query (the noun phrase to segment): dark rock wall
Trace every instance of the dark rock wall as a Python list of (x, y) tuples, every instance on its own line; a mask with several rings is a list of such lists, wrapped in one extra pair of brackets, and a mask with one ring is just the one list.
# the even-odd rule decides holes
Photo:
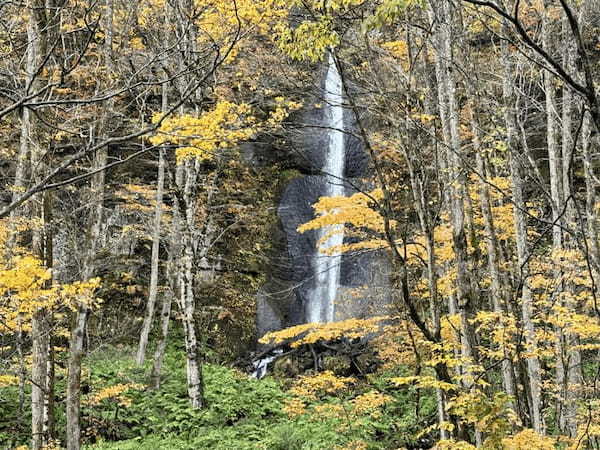
[[(317, 232), (312, 231), (301, 234), (296, 231), (298, 227), (315, 217), (312, 206), (325, 192), (326, 177), (319, 171), (325, 162), (329, 142), (328, 131), (324, 126), (327, 109), (319, 94), (316, 101), (293, 118), (293, 130), (290, 134), (288, 154), (293, 166), (304, 175), (291, 181), (283, 191), (278, 207), (279, 226), (273, 233), (275, 252), (271, 259), (271, 265), (268, 277), (269, 281), (262, 287), (257, 296), (257, 333), (259, 337), (268, 332), (305, 322), (305, 307), (310, 290), (314, 289), (313, 260), (316, 250)], [(338, 294), (339, 299), (336, 305), (336, 318), (361, 317), (381, 313), (387, 303), (388, 281), (386, 258), (381, 252), (364, 252), (357, 254), (347, 254), (342, 257), (341, 284)], [(345, 128), (350, 132), (346, 135), (345, 169), (346, 193), (350, 196), (355, 190), (351, 186), (364, 185), (359, 179), (367, 174), (369, 159), (359, 139), (353, 133), (355, 127), (351, 119), (352, 113), (347, 111)]]

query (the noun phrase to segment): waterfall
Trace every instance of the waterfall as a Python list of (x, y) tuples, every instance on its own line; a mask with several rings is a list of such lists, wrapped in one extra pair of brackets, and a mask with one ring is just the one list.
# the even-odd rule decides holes
[(272, 354), (262, 358), (254, 362), (253, 365), (255, 370), (251, 373), (251, 378), (260, 379), (264, 378), (268, 371), (268, 365), (274, 361), (277, 357), (283, 353), (283, 349), (276, 349)]
[[(345, 156), (344, 116), (343, 99), (343, 84), (332, 53), (330, 53), (325, 85), (326, 121), (325, 125), (328, 129), (328, 146), (323, 171), (326, 175), (325, 189), (322, 196), (341, 196), (345, 194), (343, 179), (344, 174)], [(317, 250), (313, 260), (313, 279), (316, 284), (309, 297), (306, 312), (308, 322), (333, 322), (335, 315), (335, 301), (340, 281), (341, 253), (325, 254)], [(343, 243), (344, 231), (342, 224), (321, 229), (318, 234), (318, 240), (322, 240), (329, 234), (336, 232), (320, 245), (322, 249), (339, 246)]]

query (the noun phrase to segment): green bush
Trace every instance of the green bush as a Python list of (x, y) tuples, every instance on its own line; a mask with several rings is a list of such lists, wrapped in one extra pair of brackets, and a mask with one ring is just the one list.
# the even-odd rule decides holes
[[(418, 418), (414, 407), (416, 392), (412, 389), (398, 389), (390, 386), (386, 376), (369, 377), (368, 383), (360, 383), (339, 397), (331, 396), (309, 402), (306, 414), (289, 418), (283, 411), (284, 402), (291, 394), (284, 390), (283, 383), (270, 377), (257, 381), (236, 370), (213, 364), (204, 365), (204, 372), (207, 407), (199, 411), (189, 408), (186, 385), (185, 357), (182, 348), (173, 347), (166, 353), (161, 388), (155, 391), (145, 388), (150, 366), (137, 367), (133, 359), (133, 349), (119, 346), (102, 349), (86, 358), (82, 386), (84, 393), (82, 411), (82, 427), (87, 449), (102, 450), (207, 449), (224, 450), (237, 449), (310, 450), (342, 447), (353, 441), (361, 441), (370, 449), (398, 448), (412, 443), (415, 432), (435, 417), (435, 399), (432, 393), (421, 392)], [(26, 415), (22, 426), (17, 426), (17, 389), (13, 387), (2, 389), (0, 397), (5, 413), (0, 421), (0, 449), (29, 443), (29, 422)], [(347, 417), (343, 414), (328, 416), (317, 413), (314, 407), (332, 405), (348, 409), (352, 398), (373, 388), (392, 396), (393, 400), (381, 407), (377, 414)], [(120, 384), (139, 384), (139, 388), (127, 390), (117, 398), (110, 397), (96, 402), (88, 401), (101, 390)], [(59, 400), (57, 404), (57, 432), (64, 437), (64, 404)], [(56, 399), (64, 399), (64, 378), (58, 377)]]

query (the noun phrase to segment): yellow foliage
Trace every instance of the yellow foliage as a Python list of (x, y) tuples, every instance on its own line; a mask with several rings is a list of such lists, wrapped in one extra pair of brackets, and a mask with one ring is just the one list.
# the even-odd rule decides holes
[(309, 375), (300, 377), (295, 383), (293, 387), (290, 389), (290, 393), (297, 397), (300, 397), (306, 399), (316, 399), (324, 395), (333, 394), (348, 387), (356, 381), (354, 378), (348, 377), (339, 377), (329, 370), (315, 375)]
[[(365, 238), (359, 242), (324, 248), (320, 248), (321, 253), (328, 254), (340, 253), (366, 249), (377, 249), (387, 247), (387, 241), (380, 238), (365, 237), (364, 230), (381, 235), (384, 231), (384, 219), (374, 206), (383, 199), (383, 192), (380, 188), (367, 193), (359, 192), (348, 197), (344, 196), (332, 197), (321, 197), (318, 202), (313, 205), (316, 215), (314, 219), (298, 227), (298, 231), (302, 233), (307, 231), (330, 227), (330, 231), (317, 244), (322, 245), (334, 234), (342, 232), (342, 230), (334, 225), (344, 225), (351, 228), (345, 230), (345, 234), (351, 234), (355, 230), (354, 234)], [(389, 226), (394, 227), (396, 222), (392, 221)]]
[(295, 28), (291, 28), (288, 24), (282, 22), (277, 24), (274, 29), (276, 42), (280, 49), (290, 57), (297, 60), (307, 60), (312, 62), (316, 62), (322, 59), (328, 48), (333, 48), (339, 45), (339, 35), (334, 31), (331, 19), (326, 16), (322, 16), (316, 21), (304, 21)]
[(294, 340), (289, 345), (294, 348), (302, 345), (315, 343), (321, 341), (329, 341), (345, 337), (350, 339), (362, 337), (368, 334), (376, 332), (380, 329), (380, 323), (388, 317), (380, 316), (367, 319), (348, 319), (343, 321), (320, 324), (318, 323), (311, 323), (299, 325), (274, 332), (268, 333), (259, 340), (260, 343), (267, 344), (280, 344), (289, 340)]
[(337, 446), (333, 449), (335, 450), (367, 450), (369, 447), (367, 443), (361, 440), (355, 440), (357, 441), (352, 441), (347, 444), (343, 446)]
[(520, 450), (526, 448), (529, 450), (555, 450), (556, 439), (548, 436), (544, 436), (540, 435), (531, 429), (525, 429), (515, 435), (502, 439), (502, 448), (505, 450)]
[(398, 322), (400, 323), (384, 327), (381, 335), (375, 338), (372, 343), (377, 352), (378, 357), (383, 363), (381, 368), (389, 369), (403, 365), (413, 367), (417, 364), (415, 351), (412, 345), (416, 346), (419, 354), (427, 354), (427, 348), (425, 343), (420, 334), (410, 322), (404, 321)]
[(165, 118), (161, 113), (155, 113), (152, 118), (154, 124), (162, 122), (155, 134), (148, 139), (154, 146), (169, 143), (178, 147), (176, 153), (178, 161), (193, 158), (204, 160), (209, 160), (213, 158), (217, 149), (231, 148), (243, 141), (251, 138), (263, 130), (279, 126), (281, 122), (287, 118), (290, 112), (299, 108), (301, 104), (278, 97), (274, 109), (264, 123), (260, 123), (252, 114), (252, 109), (247, 103), (237, 104), (227, 101), (219, 101), (212, 110), (204, 112), (198, 117), (187, 114)]
[(164, 119), (161, 113), (154, 114), (151, 122), (156, 123), (163, 120), (156, 134), (149, 139), (154, 146), (169, 143), (178, 146), (177, 152), (177, 159), (181, 160), (194, 157), (200, 159), (212, 159), (217, 148), (229, 148), (241, 141), (248, 139), (256, 133), (255, 124), (256, 120), (251, 114), (251, 107), (245, 103), (239, 105), (226, 101), (218, 103), (213, 110), (204, 113), (197, 117), (190, 115), (175, 116)]
[[(41, 260), (23, 249), (16, 247), (12, 249), (12, 255), (3, 260), (0, 264), (0, 315), (3, 319), (0, 323), (0, 332), (11, 332), (18, 329), (29, 331), (31, 317), (38, 310), (44, 308), (52, 310), (61, 305), (65, 305), (71, 308), (75, 308), (78, 302), (85, 302), (92, 307), (94, 302), (93, 292), (99, 285), (99, 279), (95, 279), (67, 284), (51, 284), (52, 275), (50, 270), (46, 268)], [(7, 253), (6, 243), (8, 238), (9, 228), (6, 221), (0, 221), (0, 253)], [(17, 232), (22, 228), (18, 224), (11, 232)]]
[(130, 383), (128, 384), (119, 384), (105, 388), (91, 395), (87, 398), (86, 403), (90, 405), (99, 405), (103, 400), (114, 399), (122, 406), (126, 407), (131, 405), (131, 399), (123, 395), (128, 391), (133, 390), (140, 390), (144, 389), (144, 386), (140, 384)]
[[(401, 66), (405, 70), (409, 70), (409, 50), (407, 42), (403, 40), (395, 40), (395, 41), (382, 42), (381, 47), (389, 52), (391, 56), (399, 61)], [(424, 123), (428, 123), (428, 121), (424, 121)], [(435, 116), (431, 116), (432, 118)]]
[(521, 331), (518, 327), (515, 318), (507, 314), (488, 311), (479, 311), (471, 322), (476, 325), (476, 331), (481, 334), (489, 337), (492, 345), (479, 346), (480, 353), (494, 359), (501, 360), (508, 355), (516, 354), (516, 343), (519, 337)]
[(395, 384), (399, 386), (408, 385), (413, 385), (418, 388), (422, 389), (431, 388), (441, 389), (447, 391), (456, 389), (456, 385), (451, 383), (440, 381), (436, 378), (432, 376), (421, 375), (417, 376), (413, 376), (399, 377), (391, 378), (390, 381)]
[(387, 50), (395, 57), (399, 59), (406, 59), (408, 56), (408, 46), (407, 41), (401, 40), (399, 41), (390, 41), (382, 43), (381, 47)]
[(0, 388), (16, 385), (19, 383), (19, 378), (15, 376), (9, 375), (0, 375)]
[(292, 418), (304, 414), (306, 411), (306, 405), (304, 401), (300, 399), (294, 397), (292, 398), (286, 398), (284, 402), (283, 410), (288, 416)]
[(486, 433), (487, 437), (485, 444), (491, 448), (495, 448), (499, 442), (512, 428), (518, 419), (510, 406), (511, 398), (506, 394), (502, 392), (494, 394), (490, 399), (483, 390), (474, 388), (466, 392), (461, 392), (447, 403), (447, 409), (465, 423), (474, 425), (475, 429)]
[(443, 440), (438, 441), (433, 449), (438, 450), (476, 450), (477, 447), (473, 445), (463, 441)]
[(282, 0), (239, 0), (235, 2), (226, 2), (219, 0), (195, 0), (196, 7), (203, 9), (203, 13), (198, 20), (198, 26), (203, 30), (198, 39), (202, 42), (208, 39), (218, 42), (226, 41), (231, 33), (238, 27), (238, 20), (244, 30), (254, 29), (261, 35), (271, 36), (273, 26), (287, 18), (289, 11), (289, 2)]
[(368, 413), (373, 416), (379, 415), (379, 408), (392, 401), (393, 401), (393, 397), (376, 391), (371, 391), (360, 395), (350, 401), (353, 407), (353, 414), (362, 415)]
[(314, 414), (318, 415), (319, 417), (328, 418), (335, 418), (344, 415), (346, 411), (343, 405), (335, 403), (327, 403), (323, 404), (318, 404), (313, 407)]
[(581, 408), (578, 420), (579, 425), (577, 431), (577, 435), (571, 440), (571, 444), (568, 448), (568, 450), (576, 450), (589, 447), (584, 444), (589, 445), (600, 437), (600, 400), (595, 399), (588, 402), (590, 403)]

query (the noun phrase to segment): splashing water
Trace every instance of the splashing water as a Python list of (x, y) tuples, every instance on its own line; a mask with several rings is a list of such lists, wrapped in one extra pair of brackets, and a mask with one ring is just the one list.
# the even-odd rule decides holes
[(273, 351), (273, 354), (269, 355), (254, 362), (253, 365), (255, 370), (251, 373), (251, 378), (260, 379), (264, 378), (268, 372), (268, 368), (269, 364), (273, 362), (277, 357), (283, 353), (283, 349), (277, 349)]

